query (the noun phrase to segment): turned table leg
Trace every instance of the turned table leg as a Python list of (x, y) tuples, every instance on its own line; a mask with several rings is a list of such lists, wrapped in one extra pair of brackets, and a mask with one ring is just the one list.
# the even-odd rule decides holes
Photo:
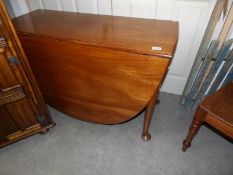
[(203, 108), (198, 107), (191, 125), (189, 129), (189, 132), (186, 138), (183, 142), (183, 144), (182, 151), (185, 152), (187, 148), (189, 148), (191, 145), (191, 143), (194, 137), (198, 132), (200, 127), (203, 122), (203, 118), (205, 117), (206, 113), (207, 112), (202, 109)]
[(158, 93), (158, 91), (157, 91), (146, 107), (144, 121), (143, 129), (142, 138), (145, 141), (149, 141), (151, 137), (151, 134), (149, 132), (149, 128), (151, 121), (155, 105), (158, 104), (159, 104), (159, 100), (157, 99)]

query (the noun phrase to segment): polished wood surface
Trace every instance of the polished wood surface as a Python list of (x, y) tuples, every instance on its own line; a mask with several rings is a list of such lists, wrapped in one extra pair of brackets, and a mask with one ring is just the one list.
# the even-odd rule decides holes
[[(38, 10), (14, 19), (14, 24), (17, 29), (17, 32), (43, 36), (70, 40), (77, 42), (81, 42), (99, 46), (111, 48), (119, 50), (119, 49), (129, 51), (134, 53), (138, 53), (154, 55), (171, 58), (174, 54), (178, 37), (178, 22), (149, 19), (132, 18), (111, 16), (77, 13), (46, 10)], [(152, 47), (160, 47), (162, 50), (152, 50)]]
[(215, 92), (214, 95), (207, 96), (200, 106), (205, 110), (221, 120), (222, 120), (232, 126), (233, 126), (233, 82), (232, 82), (228, 84), (228, 85), (221, 89)]
[(85, 120), (97, 123), (111, 124), (125, 122), (138, 114), (142, 110), (143, 110), (152, 97), (164, 76), (170, 63), (170, 59), (158, 58), (151, 56), (147, 56), (130, 53), (91, 46), (77, 44), (73, 45), (68, 42), (62, 42), (51, 39), (44, 38), (43, 40), (39, 37), (30, 37), (19, 35), (39, 84), (47, 103), (60, 110), (72, 116)]
[(186, 138), (183, 143), (183, 148), (181, 149), (185, 152), (187, 148), (191, 146), (191, 143), (194, 137), (197, 133), (202, 123), (205, 122), (209, 124), (226, 135), (232, 139), (233, 139), (233, 82), (231, 82), (217, 91), (211, 95), (206, 97), (203, 101), (199, 106), (196, 112), (192, 123), (190, 127), (189, 132)]
[(155, 105), (158, 104), (159, 104), (158, 96), (159, 90), (159, 86), (156, 88), (158, 88), (155, 92), (155, 93), (147, 105), (145, 111), (145, 117), (144, 122), (142, 135), (142, 139), (145, 141), (149, 141), (151, 138), (151, 134), (149, 132), (149, 128), (153, 114)]
[[(41, 95), (34, 77), (28, 63), (21, 46), (13, 26), (2, 1), (0, 1), (0, 148), (21, 139), (48, 129), (55, 125), (53, 122)], [(39, 121), (40, 116), (44, 120)]]
[[(167, 72), (177, 43), (178, 34), (178, 24), (175, 22), (127, 18), (64, 12), (39, 10), (14, 19), (14, 24), (24, 48), (46, 102), (57, 109), (76, 118), (87, 121), (104, 124), (112, 124), (121, 123), (131, 119), (146, 108), (147, 113), (144, 121), (143, 140), (149, 140), (149, 127), (157, 95), (162, 82)], [(151, 50), (152, 45), (163, 49), (158, 51)]]

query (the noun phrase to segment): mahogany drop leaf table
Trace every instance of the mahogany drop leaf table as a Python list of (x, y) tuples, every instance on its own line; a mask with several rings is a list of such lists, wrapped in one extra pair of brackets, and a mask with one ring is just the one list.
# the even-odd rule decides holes
[(38, 10), (28, 14), (15, 18), (13, 22), (29, 61), (43, 95), (47, 103), (57, 109), (73, 117), (86, 121), (103, 124), (115, 124), (124, 122), (130, 120), (143, 110), (146, 110), (142, 137), (145, 141), (150, 139), (149, 128), (150, 122), (161, 84), (164, 79), (167, 72), (176, 48), (178, 37), (178, 23), (173, 21), (168, 21), (110, 16), (45, 10)]

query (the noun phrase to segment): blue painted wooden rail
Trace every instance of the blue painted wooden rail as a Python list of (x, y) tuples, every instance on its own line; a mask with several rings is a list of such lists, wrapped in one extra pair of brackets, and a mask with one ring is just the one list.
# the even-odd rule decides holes
[(208, 50), (205, 58), (200, 68), (196, 78), (193, 84), (187, 99), (185, 103), (186, 106), (191, 106), (194, 102), (196, 98), (198, 91), (199, 88), (201, 84), (203, 78), (210, 63), (215, 53), (218, 46), (218, 40), (213, 40), (215, 41), (212, 41)]
[(209, 95), (211, 94), (218, 89), (226, 75), (230, 69), (233, 64), (233, 51), (232, 49), (224, 64), (218, 75), (210, 89), (208, 93), (206, 94)]
[[(224, 42), (224, 44), (220, 51), (217, 50), (218, 44), (218, 40), (216, 40), (212, 41), (209, 48), (206, 56), (201, 65), (196, 78), (194, 82), (192, 87), (185, 104), (186, 107), (196, 107), (204, 97), (206, 93), (209, 94), (208, 95), (217, 90), (220, 85), (223, 84), (223, 85), (233, 80), (233, 70), (232, 66), (233, 62), (233, 50), (230, 50), (231, 47), (233, 43), (233, 39)], [(221, 70), (219, 70), (221, 65), (225, 61), (224, 65), (222, 66)], [(215, 54), (217, 58), (213, 58)], [(224, 77), (225, 79), (223, 83), (223, 81)], [(209, 89), (208, 93), (207, 93), (208, 88)]]
[(215, 60), (215, 61), (206, 79), (198, 94), (197, 95), (196, 99), (196, 103), (199, 103), (204, 97), (207, 90), (214, 78), (218, 70), (223, 62), (228, 56), (230, 52), (230, 48), (233, 42), (233, 39), (226, 41), (223, 46), (220, 52)]

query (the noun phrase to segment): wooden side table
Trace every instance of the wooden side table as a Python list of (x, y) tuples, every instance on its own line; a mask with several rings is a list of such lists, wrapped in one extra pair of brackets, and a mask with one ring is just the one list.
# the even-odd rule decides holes
[(199, 106), (196, 112), (192, 123), (190, 127), (189, 132), (186, 138), (183, 143), (183, 148), (181, 149), (185, 152), (187, 148), (191, 146), (191, 143), (194, 137), (197, 133), (202, 123), (205, 122), (209, 124), (229, 137), (233, 139), (233, 82), (231, 82), (203, 100), (203, 101)]

